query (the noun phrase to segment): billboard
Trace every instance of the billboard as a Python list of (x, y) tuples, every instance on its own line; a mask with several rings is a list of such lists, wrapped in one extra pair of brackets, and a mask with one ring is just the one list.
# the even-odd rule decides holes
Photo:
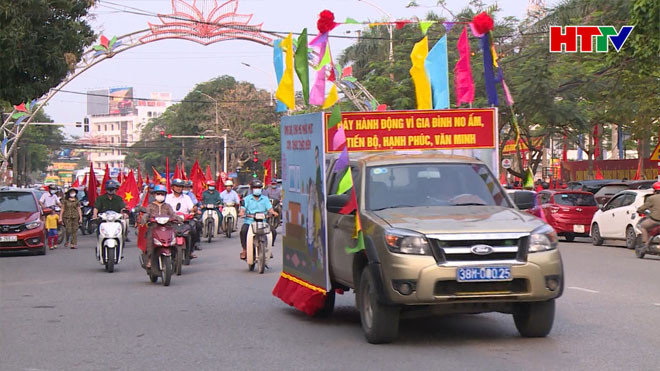
[(115, 88), (109, 89), (108, 93), (109, 97), (109, 114), (129, 114), (133, 112), (133, 108), (134, 104), (133, 99), (133, 87), (124, 87), (122, 88)]
[(324, 118), (322, 113), (282, 117), (281, 124), (283, 201), (283, 272), (302, 280), (318, 288), (330, 289), (328, 274), (328, 261), (325, 206), (326, 200), (324, 142)]
[(87, 92), (87, 115), (91, 116), (96, 115), (105, 115), (109, 114), (109, 89), (103, 89), (101, 90), (93, 90)]

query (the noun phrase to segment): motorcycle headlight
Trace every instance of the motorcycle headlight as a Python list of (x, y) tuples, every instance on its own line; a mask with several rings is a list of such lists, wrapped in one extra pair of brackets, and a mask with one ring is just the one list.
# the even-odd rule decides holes
[(29, 222), (25, 224), (25, 228), (28, 230), (34, 229), (39, 227), (40, 225), (41, 227), (41, 223), (38, 219), (37, 221)]
[(554, 229), (550, 226), (546, 224), (533, 230), (530, 236), (528, 251), (530, 253), (540, 252), (553, 250), (557, 248), (558, 242), (558, 236)]
[(422, 235), (411, 231), (403, 230), (388, 230), (385, 235), (386, 244), (390, 251), (395, 253), (419, 255), (431, 255), (429, 243), (427, 239)]

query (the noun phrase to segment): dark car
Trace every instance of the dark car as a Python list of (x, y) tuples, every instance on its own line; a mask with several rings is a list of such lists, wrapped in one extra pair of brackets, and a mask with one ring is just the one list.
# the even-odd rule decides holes
[(611, 183), (619, 183), (621, 180), (613, 179), (605, 179), (603, 180), (591, 180), (575, 181), (567, 183), (567, 189), (588, 192), (594, 194), (600, 190), (604, 186)]
[(0, 251), (7, 251), (28, 250), (43, 256), (46, 253), (44, 216), (41, 208), (35, 195), (32, 190), (9, 190), (0, 192)]
[(627, 182), (628, 186), (628, 189), (635, 189), (639, 190), (644, 189), (651, 189), (653, 185), (657, 180), (638, 180), (636, 181), (631, 181)]
[(621, 191), (625, 190), (630, 189), (628, 183), (611, 183), (605, 185), (598, 190), (594, 195), (596, 201), (599, 206), (603, 206), (615, 195)]
[(590, 226), (593, 216), (598, 210), (598, 208), (593, 194), (587, 192), (564, 190), (546, 190), (539, 192), (537, 197), (538, 201), (537, 205), (532, 211), (533, 214), (542, 213), (544, 220), (554, 228), (558, 235), (563, 236), (568, 242), (573, 241), (576, 236), (587, 237), (590, 235)]

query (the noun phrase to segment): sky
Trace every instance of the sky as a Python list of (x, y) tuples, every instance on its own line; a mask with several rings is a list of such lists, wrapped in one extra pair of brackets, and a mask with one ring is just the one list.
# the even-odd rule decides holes
[[(272, 48), (248, 41), (225, 41), (207, 46), (184, 40), (162, 40), (137, 47), (117, 55), (96, 65), (69, 83), (64, 89), (83, 93), (91, 90), (118, 87), (134, 87), (134, 97), (149, 97), (151, 92), (171, 92), (174, 99), (182, 99), (195, 85), (222, 75), (230, 75), (241, 81), (251, 82), (258, 88), (275, 91), (276, 87), (272, 61)], [(397, 19), (406, 19), (415, 16), (423, 18), (430, 10), (449, 19), (451, 15), (439, 7), (434, 7), (436, 0), (417, 0), (418, 8), (406, 8), (407, 0), (237, 0), (239, 14), (253, 14), (251, 24), (263, 23), (262, 30), (282, 32), (299, 32), (306, 26), (310, 33), (316, 33), (316, 21), (320, 12), (325, 9), (332, 10), (338, 22), (350, 17), (360, 21), (378, 21), (388, 18), (377, 7)], [(97, 34), (103, 34), (109, 38), (148, 28), (148, 23), (159, 23), (159, 18), (116, 11), (126, 5), (153, 13), (171, 14), (171, 0), (100, 0), (91, 11), (90, 23)], [(86, 114), (86, 96), (60, 92), (48, 104), (45, 111), (56, 122), (73, 122), (82, 121)], [(514, 16), (520, 19), (524, 18), (528, 0), (502, 0), (497, 2), (502, 10), (500, 16)], [(331, 39), (332, 54), (336, 59), (342, 50), (355, 41), (351, 39)], [(363, 27), (358, 25), (341, 25), (330, 33), (337, 35), (356, 35), (355, 31)], [(447, 0), (447, 6), (454, 14), (465, 7), (468, 1)], [(70, 135), (83, 135), (82, 130), (68, 125), (64, 131)], [(489, 5), (495, 1), (484, 0)], [(210, 0), (195, 0), (199, 3)]]

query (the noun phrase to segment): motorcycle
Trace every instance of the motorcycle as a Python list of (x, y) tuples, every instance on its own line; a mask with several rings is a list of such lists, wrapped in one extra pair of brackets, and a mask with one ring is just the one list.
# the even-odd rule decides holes
[(146, 262), (147, 258), (146, 252), (140, 255), (140, 264), (146, 271), (152, 283), (156, 283), (159, 277), (160, 277), (164, 286), (169, 286), (174, 266), (172, 259), (172, 248), (176, 249), (178, 243), (180, 247), (183, 245), (177, 242), (184, 242), (177, 238), (175, 231), (174, 224), (178, 224), (179, 220), (168, 216), (158, 216), (149, 220), (148, 227), (151, 228), (154, 249), (152, 256), (151, 267), (147, 268)]
[(216, 229), (220, 224), (219, 216), (218, 212), (219, 208), (217, 204), (207, 204), (203, 205), (202, 212), (203, 236), (210, 243), (212, 239), (216, 233)]
[(236, 229), (237, 214), (235, 204), (232, 202), (228, 202), (223, 206), (222, 213), (222, 228), (227, 238), (231, 238), (231, 233)]
[(82, 209), (81, 207), (82, 215), (82, 222), (80, 226), (81, 233), (84, 235), (93, 233), (94, 229), (92, 215), (93, 217), (93, 208), (90, 206), (89, 201), (85, 200), (82, 203)]
[(272, 202), (273, 209), (277, 212), (277, 216), (272, 214), (268, 216), (267, 220), (272, 230), (276, 230), (279, 226), (281, 222), (280, 216), (281, 212), (281, 205), (280, 200), (277, 199), (273, 199)]
[(107, 211), (98, 215), (101, 221), (99, 225), (99, 231), (96, 249), (96, 259), (103, 265), (105, 265), (105, 270), (111, 274), (114, 270), (114, 266), (120, 262), (123, 258), (124, 236), (124, 224), (122, 221), (122, 214), (111, 211)]
[(192, 214), (186, 215), (180, 214), (180, 217), (184, 219), (184, 222), (176, 227), (177, 247), (174, 256), (175, 272), (177, 275), (181, 275), (181, 266), (190, 264), (192, 258), (191, 257), (195, 248), (192, 239), (192, 228), (195, 228), (194, 223), (196, 223)]
[(267, 261), (270, 256), (270, 247), (272, 244), (272, 235), (270, 227), (266, 220), (266, 215), (263, 213), (254, 213), (256, 214), (247, 216), (255, 219), (248, 230), (246, 242), (247, 250), (246, 260), (250, 271), (253, 271), (256, 265), (260, 274), (263, 274), (264, 270), (267, 265)]
[[(646, 254), (653, 255), (660, 255), (660, 226), (656, 226), (649, 231), (648, 235), (648, 241), (645, 245), (641, 240), (641, 236), (638, 236), (638, 240), (635, 249), (635, 254), (637, 258), (643, 259)], [(640, 224), (649, 217), (650, 210), (645, 210), (644, 213), (639, 213), (643, 218), (640, 219), (637, 224), (637, 229), (641, 230)]]

